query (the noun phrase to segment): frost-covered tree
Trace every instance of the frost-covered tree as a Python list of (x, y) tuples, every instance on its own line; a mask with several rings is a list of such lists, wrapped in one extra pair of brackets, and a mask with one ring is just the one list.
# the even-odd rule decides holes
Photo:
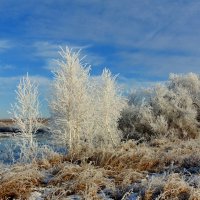
[(91, 98), (89, 92), (90, 87), (89, 80), (89, 74), (90, 68), (85, 65), (81, 63), (82, 59), (79, 59), (79, 52), (73, 52), (68, 48), (65, 50), (61, 49), (60, 53), (61, 57), (58, 61), (58, 67), (53, 71), (54, 75), (53, 90), (53, 96), (50, 105), (52, 116), (53, 130), (57, 138), (59, 139), (71, 148), (75, 147), (81, 143), (88, 140), (90, 134), (88, 131), (91, 124), (91, 113), (90, 115)]
[(27, 76), (21, 79), (16, 91), (16, 103), (12, 105), (11, 106), (11, 111), (9, 112), (11, 115), (12, 119), (15, 124), (19, 129), (21, 133), (19, 137), (16, 137), (16, 141), (17, 141), (16, 145), (20, 148), (20, 160), (24, 162), (29, 162), (33, 160), (37, 155), (38, 146), (36, 140), (35, 142), (34, 136), (40, 125), (39, 101), (38, 97), (39, 97), (37, 84), (33, 81), (31, 81), (27, 73)]
[(104, 69), (102, 74), (101, 77), (101, 82), (97, 91), (99, 92), (97, 94), (98, 98), (96, 100), (96, 133), (95, 135), (98, 142), (96, 142), (102, 145), (102, 146), (107, 145), (109, 144), (114, 146), (118, 145), (121, 140), (121, 137), (120, 132), (118, 129), (118, 121), (120, 117), (121, 112), (125, 104), (125, 99), (121, 96), (120, 91), (118, 85), (117, 87), (116, 78), (118, 76), (112, 76), (111, 72), (107, 69)]
[(34, 146), (34, 140), (33, 140), (35, 132), (36, 132), (40, 125), (39, 120), (40, 115), (39, 110), (38, 87), (35, 82), (31, 81), (27, 73), (27, 76), (21, 79), (16, 91), (16, 102), (13, 106), (12, 104), (11, 112), (12, 118), (16, 125), (19, 129), (21, 132), (23, 138), (27, 141), (30, 146)]
[(60, 51), (61, 58), (58, 62), (58, 67), (54, 70), (53, 97), (50, 104), (52, 119), (52, 127), (56, 137), (70, 148), (74, 148), (79, 145), (85, 143), (94, 147), (100, 146), (104, 146), (109, 144), (114, 146), (120, 143), (120, 135), (117, 122), (120, 116), (120, 113), (124, 105), (124, 100), (119, 93), (119, 89), (116, 83), (116, 76), (112, 76), (110, 71), (106, 69), (103, 72), (101, 76), (98, 80), (89, 76), (90, 67), (81, 63), (82, 59), (79, 59), (79, 52), (73, 52), (67, 48)]

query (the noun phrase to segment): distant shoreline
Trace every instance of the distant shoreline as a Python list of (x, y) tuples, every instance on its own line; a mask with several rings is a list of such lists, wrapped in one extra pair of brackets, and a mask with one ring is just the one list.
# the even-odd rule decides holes
[[(6, 118), (4, 119), (0, 119), (0, 127), (1, 125), (8, 126), (15, 124), (13, 123), (15, 122), (11, 119)], [(46, 124), (49, 120), (49, 118), (39, 118), (39, 122), (40, 120), (42, 124)]]

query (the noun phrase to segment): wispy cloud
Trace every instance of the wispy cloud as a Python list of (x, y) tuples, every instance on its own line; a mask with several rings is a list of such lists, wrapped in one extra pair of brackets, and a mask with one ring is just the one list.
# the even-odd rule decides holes
[(58, 52), (61, 51), (61, 48), (65, 49), (67, 47), (73, 50), (82, 50), (90, 48), (93, 45), (75, 45), (68, 42), (69, 43), (60, 42), (62, 43), (54, 43), (46, 41), (37, 41), (32, 45), (35, 51), (35, 56), (37, 56), (45, 58), (53, 58), (58, 57)]
[[(200, 37), (200, 2), (196, 0), (192, 0), (188, 1), (184, 0), (175, 1), (171, 0), (156, 1), (140, 0), (117, 0), (113, 1), (101, 0), (89, 0), (85, 1), (79, 0), (68, 1), (64, 0), (28, 0), (21, 0), (20, 3), (13, 1), (0, 0), (1, 4), (0, 9), (1, 16), (0, 25), (1, 29), (0, 48), (0, 76), (11, 77), (10, 82), (14, 84), (13, 77), (19, 77), (27, 71), (38, 77), (46, 77), (51, 78), (51, 74), (47, 71), (53, 69), (56, 65), (53, 60), (58, 58), (59, 45), (65, 48), (66, 45), (75, 49), (82, 49), (81, 55), (87, 55), (85, 61), (93, 66), (92, 71), (92, 75), (99, 75), (104, 67), (110, 68), (114, 75), (119, 73), (121, 83), (133, 85), (141, 84), (146, 85), (159, 81), (165, 81), (170, 72), (177, 73), (184, 73), (191, 72), (200, 73), (200, 49), (199, 45)], [(0, 88), (8, 84), (4, 80), (0, 78)], [(11, 70), (14, 65), (15, 69)]]
[[(12, 77), (0, 77), (0, 94), (3, 95), (9, 93), (13, 93), (19, 83), (20, 79), (24, 76), (14, 76)], [(47, 87), (47, 90), (50, 85), (51, 80), (48, 78), (40, 76), (29, 76), (30, 80), (35, 82), (37, 83), (39, 87), (43, 88)]]
[(35, 48), (35, 56), (46, 58), (52, 58), (57, 57), (57, 55), (59, 50), (59, 46), (60, 45), (51, 43), (44, 41), (38, 41), (40, 42), (35, 42), (33, 45), (34, 50)]
[[(177, 1), (166, 1), (162, 2), (156, 1), (152, 2), (148, 1), (128, 0), (122, 1), (118, 0), (114, 3), (111, 1), (93, 0), (85, 1), (76, 1), (66, 4), (65, 1), (51, 2), (43, 1), (38, 8), (32, 8), (31, 15), (28, 20), (29, 23), (25, 24), (26, 31), (31, 35), (38, 35), (56, 40), (74, 40), (80, 43), (83, 41), (90, 41), (100, 43), (126, 46), (131, 47), (143, 45), (167, 33), (172, 39), (178, 37), (174, 34), (182, 34), (190, 31), (186, 31), (186, 26), (188, 26), (188, 30), (192, 28), (199, 32), (200, 30), (193, 21), (198, 20), (198, 12), (200, 5), (198, 2), (194, 1), (187, 2)], [(53, 9), (55, 5), (58, 9)]]
[(11, 41), (7, 40), (1, 40), (0, 38), (0, 52), (5, 51), (11, 48), (12, 46), (13, 48), (13, 43), (12, 45)]
[(57, 65), (56, 59), (60, 58), (59, 51), (61, 51), (61, 48), (65, 50), (65, 48), (69, 48), (73, 51), (80, 51), (80, 57), (84, 57), (84, 62), (89, 65), (96, 66), (101, 65), (106, 62), (105, 61), (104, 57), (97, 54), (91, 52), (90, 49), (93, 46), (89, 44), (83, 45), (78, 45), (69, 43), (67, 44), (62, 43), (58, 44), (53, 43), (45, 41), (38, 41), (40, 42), (36, 42), (32, 45), (34, 50), (33, 56), (35, 57), (39, 57), (41, 60), (42, 58), (45, 63), (45, 64), (43, 67), (43, 68), (51, 71), (54, 70)]
[(16, 67), (12, 65), (7, 64), (5, 65), (1, 65), (0, 63), (0, 72), (3, 71), (7, 71), (16, 69)]
[(167, 55), (160, 53), (160, 55), (156, 54), (150, 54), (146, 52), (120, 52), (118, 56), (122, 57), (120, 58), (121, 62), (119, 63), (115, 63), (116, 67), (120, 68), (122, 64), (122, 62), (125, 66), (124, 70), (125, 69), (127, 69), (122, 72), (122, 75), (129, 77), (131, 80), (131, 77), (137, 79), (138, 81), (142, 80), (146, 80), (145, 81), (154, 79), (155, 80), (166, 80), (168, 77), (169, 73), (173, 72), (174, 73), (186, 73), (193, 72), (200, 73), (200, 57), (197, 57), (193, 55), (188, 54), (190, 55), (184, 54), (182, 55), (178, 53), (174, 53), (174, 55), (168, 54), (170, 55)]

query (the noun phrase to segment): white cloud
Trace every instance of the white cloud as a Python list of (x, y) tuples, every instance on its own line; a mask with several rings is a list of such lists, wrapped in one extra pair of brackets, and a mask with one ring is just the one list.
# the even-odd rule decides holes
[[(188, 72), (200, 73), (200, 57), (193, 55), (188, 55), (183, 52), (183, 56), (181, 52), (175, 52), (170, 54), (168, 51), (163, 53), (159, 52), (154, 53), (147, 51), (138, 51), (134, 52), (128, 51), (119, 51), (115, 56), (120, 58), (120, 62), (113, 61), (113, 65), (120, 71), (121, 76), (125, 76), (131, 78), (135, 78), (139, 81), (141, 80), (145, 81), (154, 79), (155, 80), (162, 80), (167, 79), (170, 73), (190, 73)], [(121, 68), (123, 65), (123, 69)]]
[[(30, 22), (35, 26), (27, 26), (26, 29), (31, 34), (37, 34), (51, 38), (52, 40), (67, 41), (76, 41), (76, 43), (87, 42), (91, 44), (100, 44), (113, 46), (117, 49), (124, 49), (118, 51), (116, 55), (120, 63), (114, 63), (113, 67), (118, 67), (118, 72), (123, 73), (130, 70), (130, 73), (143, 73), (145, 77), (156, 76), (168, 76), (168, 73), (173, 72), (177, 73), (190, 71), (199, 72), (200, 58), (200, 50), (198, 42), (200, 38), (199, 14), (200, 2), (192, 0), (187, 2), (177, 1), (153, 1), (155, 2), (136, 0), (113, 1), (97, 0), (84, 1), (76, 0), (67, 7), (64, 1), (57, 3), (57, 9), (52, 10), (54, 0), (46, 6), (41, 4), (40, 9), (41, 17), (39, 21), (35, 18), (30, 18)], [(34, 45), (37, 49), (36, 54), (44, 58), (57, 58), (58, 45), (48, 42), (39, 42)], [(90, 52), (90, 48), (86, 48), (83, 52), (87, 54), (86, 60), (89, 64), (102, 65), (106, 60), (100, 55)], [(52, 69), (52, 61), (47, 60), (45, 67)], [(33, 15), (39, 16), (39, 11), (33, 10)], [(137, 65), (144, 66), (144, 70), (138, 70)], [(136, 53), (130, 53), (131, 50), (136, 50)], [(55, 16), (60, 16), (60, 12), (63, 16), (55, 18)], [(63, 6), (65, 10), (60, 9)]]
[[(23, 77), (21, 76), (15, 76), (11, 77), (0, 77), (0, 95), (5, 95), (7, 96), (9, 94), (14, 94), (15, 89), (16, 91), (17, 84), (18, 86), (20, 79)], [(48, 90), (49, 89), (51, 80), (48, 78), (40, 76), (29, 76), (30, 79), (36, 83), (39, 87), (39, 88), (43, 90), (43, 92)]]
[(80, 57), (84, 57), (83, 62), (89, 65), (96, 66), (102, 65), (102, 63), (105, 63), (105, 59), (101, 56), (90, 52), (90, 47), (92, 47), (92, 45), (84, 45), (66, 44), (64, 45), (63, 43), (58, 45), (50, 42), (44, 41), (38, 41), (40, 42), (36, 42), (32, 45), (35, 50), (34, 56), (42, 58), (44, 60), (45, 64), (42, 68), (52, 71), (53, 70), (57, 67), (57, 63), (56, 60), (60, 58), (59, 51), (60, 51), (62, 47), (64, 50), (67, 46), (68, 47), (73, 51), (79, 51), (80, 49)]
[[(167, 77), (169, 72), (199, 72), (200, 58), (200, 50), (198, 42), (200, 38), (199, 14), (200, 2), (195, 0), (187, 1), (162, 1), (120, 0), (113, 1), (101, 0), (87, 0), (89, 1), (75, 0), (67, 3), (63, 0), (58, 1), (52, 0), (45, 0), (39, 3), (39, 0), (31, 0), (27, 4), (25, 0), (20, 4), (14, 3), (11, 8), (5, 0), (1, 7), (0, 11), (4, 13), (4, 17), (10, 16), (14, 18), (19, 17), (28, 12), (29, 16), (23, 23), (24, 36), (33, 37), (37, 36), (44, 39), (33, 44), (34, 52), (34, 56), (45, 61), (44, 68), (51, 70), (54, 65), (50, 58), (58, 58), (59, 45), (63, 46), (67, 45), (72, 46), (76, 49), (83, 48), (83, 53), (87, 55), (86, 60), (89, 64), (100, 65), (104, 64), (107, 60), (97, 53), (91, 53), (90, 50), (91, 45), (97, 46), (100, 44), (105, 47), (99, 48), (99, 52), (106, 55), (103, 51), (107, 45), (117, 49), (116, 58), (117, 61), (110, 61), (117, 69), (114, 71), (119, 71), (122, 75), (128, 73), (143, 76), (147, 78), (154, 77)], [(0, 40), (0, 51), (12, 45), (8, 40)], [(170, 55), (163, 54), (163, 51), (168, 52)], [(142, 70), (137, 66), (143, 66)], [(76, 44), (87, 44), (82, 46)], [(135, 50), (135, 54), (130, 52)], [(10, 14), (14, 13), (14, 16)], [(108, 54), (108, 60), (110, 55)]]
[(35, 54), (34, 55), (39, 57), (46, 58), (57, 58), (59, 54), (57, 53), (62, 49), (60, 48), (66, 49), (64, 48), (68, 47), (73, 50), (81, 50), (86, 49), (91, 47), (91, 45), (74, 45), (70, 43), (68, 43), (64, 44), (64, 42), (60, 43), (54, 43), (46, 41), (39, 41), (37, 42), (36, 42), (32, 45), (35, 50)]
[[(66, 4), (65, 1), (61, 1), (57, 2), (53, 1), (47, 4), (43, 3), (36, 9), (32, 9), (32, 16), (27, 24), (26, 28), (29, 33), (35, 35), (40, 35), (58, 40), (74, 40), (78, 42), (85, 40), (99, 43), (121, 45), (131, 47), (139, 46), (144, 44), (167, 33), (173, 40), (183, 34), (188, 32), (188, 30), (195, 30), (196, 34), (200, 32), (200, 28), (194, 22), (198, 23), (199, 16), (198, 12), (200, 7), (200, 3), (196, 1), (183, 2), (177, 1), (172, 2), (166, 1), (162, 2), (158, 1), (151, 2), (149, 1), (133, 0), (115, 1), (95, 0), (84, 1), (76, 0), (72, 3)], [(58, 9), (52, 9), (56, 5)], [(41, 20), (37, 20), (39, 16)], [(34, 26), (30, 26), (31, 23)]]
[(12, 46), (13, 48), (13, 43), (10, 43), (12, 42), (8, 40), (4, 40), (0, 39), (0, 52), (5, 51), (11, 48)]
[(7, 64), (5, 65), (1, 65), (0, 63), (0, 72), (3, 71), (13, 70), (17, 68), (16, 67), (12, 65)]
[(95, 54), (89, 51), (90, 50), (84, 50), (86, 51), (81, 51), (81, 53), (84, 57), (85, 54), (85, 57), (83, 61), (92, 66), (101, 66), (104, 62), (105, 64), (105, 59), (104, 57), (97, 54)]
[[(38, 35), (43, 38), (49, 38), (49, 40), (58, 41), (75, 41), (79, 43), (86, 41), (98, 43), (109, 44), (117, 46), (154, 48), (166, 48), (171, 45), (179, 49), (183, 46), (186, 48), (191, 45), (194, 48), (198, 48), (198, 44), (195, 42), (190, 43), (195, 35), (199, 40), (200, 36), (199, 16), (200, 2), (195, 0), (187, 1), (160, 1), (122, 0), (111, 1), (103, 0), (88, 0), (86, 1), (76, 0), (69, 2), (62, 0), (58, 1), (52, 0), (43, 0), (42, 2), (38, 0), (29, 0), (28, 4), (25, 0), (21, 4), (13, 3), (11, 7), (5, 0), (1, 7), (0, 11), (5, 14), (4, 17), (11, 16), (14, 18), (22, 16), (24, 13), (28, 12), (29, 16), (23, 24), (24, 32), (29, 36), (34, 36)], [(46, 51), (46, 53), (42, 53), (42, 56), (52, 55), (52, 52)], [(44, 48), (48, 45), (44, 43), (35, 45)], [(180, 39), (179, 43), (176, 39), (187, 37), (187, 40)], [(56, 47), (50, 46), (54, 49)]]
[(52, 58), (57, 57), (57, 56), (59, 49), (59, 45), (53, 44), (48, 42), (42, 41), (38, 41), (40, 42), (36, 42), (33, 44), (33, 48), (35, 48), (35, 56), (37, 56), (45, 58)]

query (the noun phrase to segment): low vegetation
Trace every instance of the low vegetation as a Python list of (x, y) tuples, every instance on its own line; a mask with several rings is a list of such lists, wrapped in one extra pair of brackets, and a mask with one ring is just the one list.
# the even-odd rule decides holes
[(138, 199), (189, 199), (194, 200), (200, 198), (200, 155), (198, 154), (200, 142), (194, 138), (188, 141), (184, 141), (177, 139), (175, 142), (165, 138), (166, 139), (157, 139), (153, 140), (149, 143), (142, 143), (138, 144), (135, 140), (122, 143), (116, 148), (103, 149), (101, 148), (90, 148), (83, 146), (75, 151), (70, 151), (67, 155), (63, 155), (54, 153), (46, 158), (36, 160), (31, 163), (26, 165), (18, 163), (7, 169), (2, 170), (1, 175), (0, 187), (2, 188), (0, 194), (1, 199), (12, 198), (26, 199), (35, 191), (39, 191), (44, 199), (63, 199), (69, 196), (78, 195), (83, 199), (106, 199), (105, 196), (115, 199), (127, 199), (133, 194), (137, 194)]
[(154, 137), (160, 136), (177, 137), (182, 139), (195, 138), (199, 138), (200, 124), (200, 78), (198, 74), (190, 73), (186, 75), (179, 75), (171, 74), (169, 81), (162, 85), (157, 85), (153, 88), (136, 91), (130, 95), (127, 108), (123, 110), (122, 115), (119, 121), (119, 127), (124, 133), (126, 138), (133, 138), (137, 139), (143, 137), (148, 140)]
[(37, 87), (30, 80), (28, 76), (20, 81), (17, 92), (17, 101), (13, 110), (13, 120), (21, 133), (15, 137), (20, 153), (20, 158), (14, 159), (11, 165), (1, 163), (0, 169), (0, 199), (4, 200), (13, 199), (42, 199), (46, 200), (83, 199), (89, 200), (118, 199), (126, 200), (130, 199), (145, 200), (200, 200), (200, 141), (199, 137), (200, 125), (200, 76), (192, 73), (185, 75), (170, 75), (169, 82), (147, 89), (141, 89), (124, 98), (116, 82), (116, 76), (112, 76), (109, 70), (105, 69), (100, 77), (94, 79), (89, 75), (90, 67), (82, 63), (79, 54), (68, 49), (60, 51), (61, 57), (54, 72), (53, 91), (50, 101), (51, 118), (49, 121), (54, 145), (60, 145), (67, 151), (53, 151), (51, 146), (38, 145), (35, 136), (36, 132), (39, 127), (38, 121), (39, 117), (39, 107)]

